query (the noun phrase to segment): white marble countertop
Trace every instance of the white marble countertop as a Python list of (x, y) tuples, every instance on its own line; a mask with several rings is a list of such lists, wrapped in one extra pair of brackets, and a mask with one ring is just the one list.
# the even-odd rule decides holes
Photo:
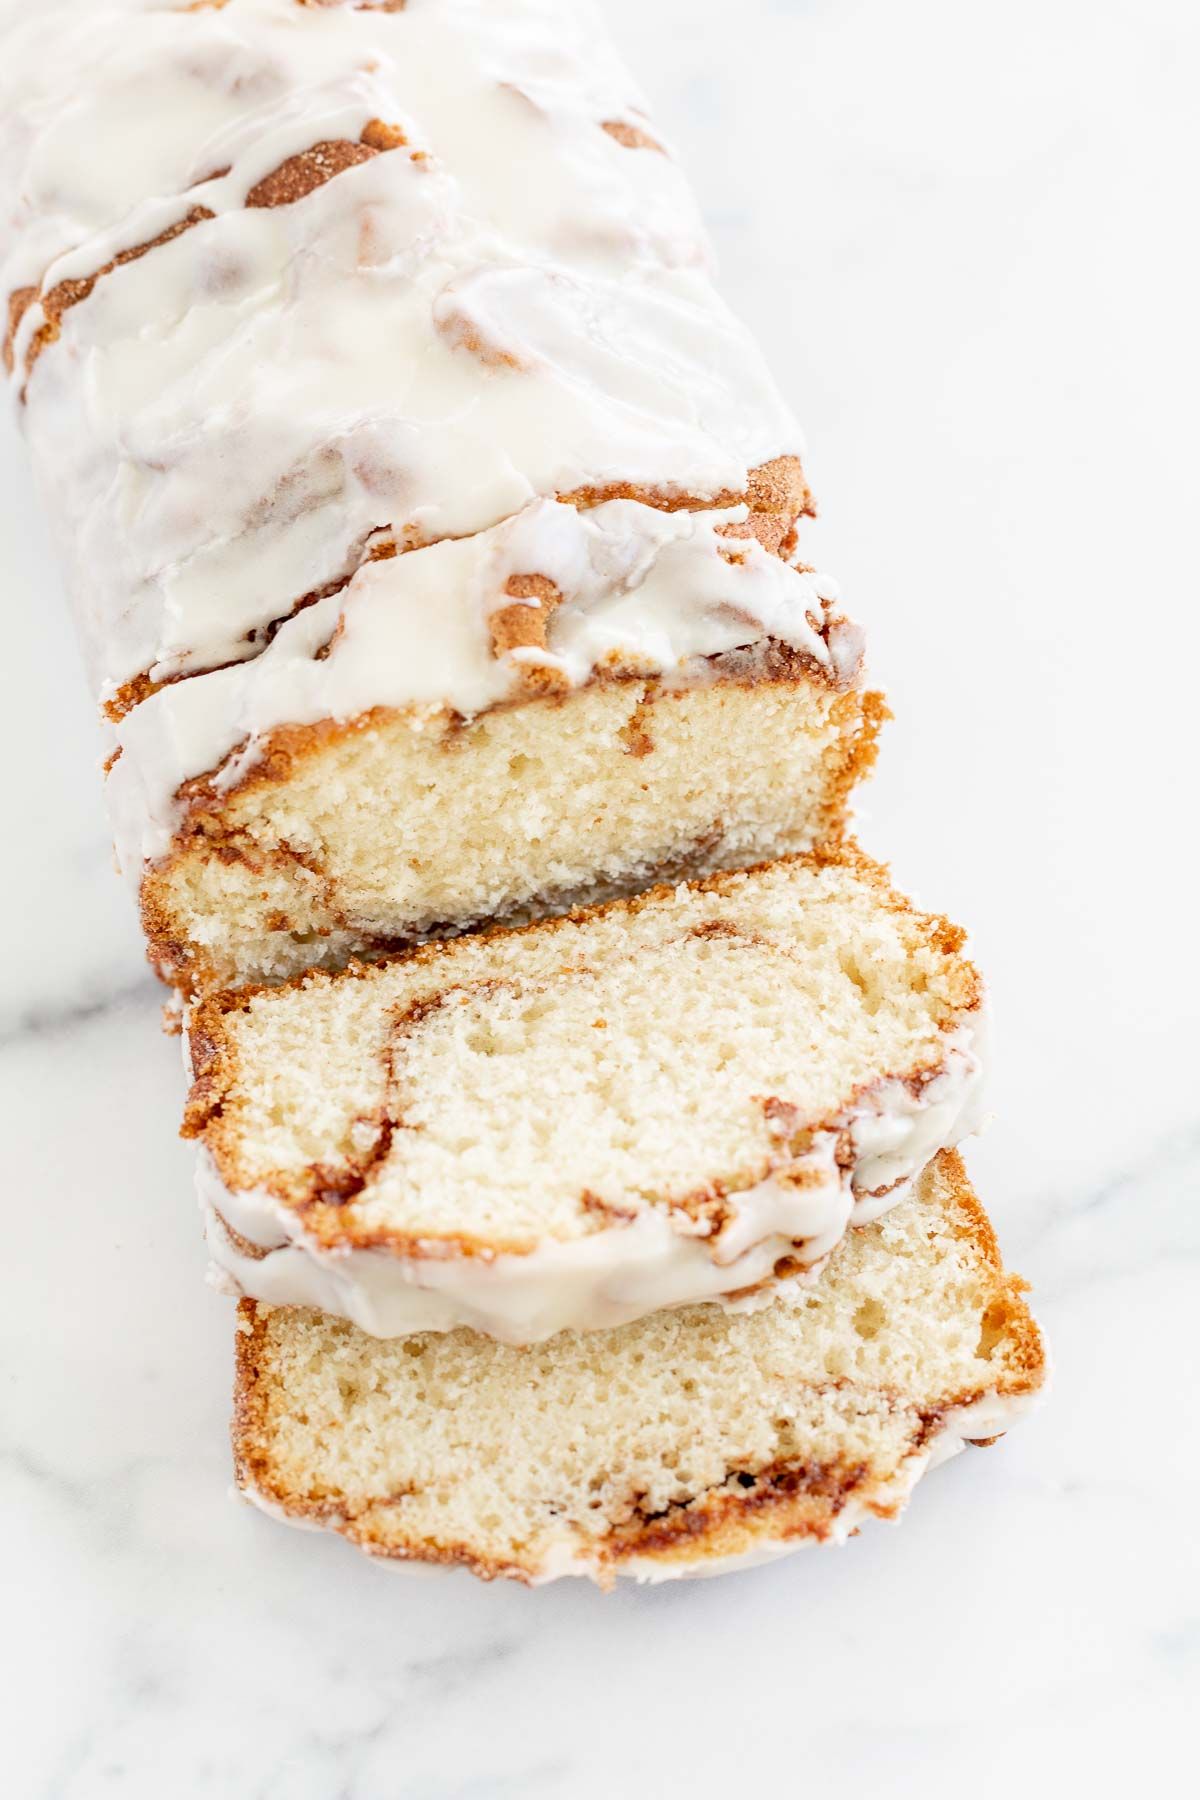
[(732, 299), (754, 320), (807, 426), (823, 513), (818, 552), (872, 632), (873, 661), (896, 711), (861, 832), (921, 897), (970, 922), (998, 1012), (997, 1122), (969, 1159), (1012, 1262), (1031, 1277), (1057, 1365), (1051, 1402), (993, 1452), (963, 1456), (919, 1490), (905, 1524), (722, 1581), (613, 1593), (398, 1578), (333, 1542), (286, 1531), (229, 1498), (230, 1306), (206, 1288), (188, 1149), (174, 1137), (182, 1083), (123, 890), (110, 873), (90, 710), (15, 433), (0, 433), (6, 860), (0, 1026), (6, 1223), (0, 1457), (4, 1788), (15, 1800), (207, 1795), (268, 1800), (445, 1800), (820, 1791), (924, 1797), (1051, 1792), (1184, 1792), (1192, 1757), (1200, 1646), (1197, 1264), (1200, 1247), (1196, 807), (1197, 625), (1194, 185), (1200, 21), (1189, 0), (1013, 0), (1005, 7), (885, 0), (608, 0), (615, 25), (707, 199)]

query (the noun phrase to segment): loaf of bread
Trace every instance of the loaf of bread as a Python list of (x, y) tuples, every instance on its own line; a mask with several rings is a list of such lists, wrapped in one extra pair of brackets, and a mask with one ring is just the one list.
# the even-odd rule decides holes
[(982, 987), (954, 926), (912, 910), (867, 860), (847, 852), (831, 863), (803, 856), (746, 873), (724, 874), (524, 928), (463, 936), (381, 963), (208, 998), (188, 1021), (194, 1081), (186, 1129), (202, 1141), (201, 1184), (214, 1263), (242, 1294), (337, 1312), (381, 1336), (466, 1325), (519, 1344), (563, 1330), (614, 1327), (660, 1308), (722, 1296), (741, 1304), (782, 1278), (813, 1273), (847, 1229), (897, 1204), (929, 1159), (980, 1121)]
[(377, 1557), (539, 1582), (565, 1573), (653, 1580), (749, 1563), (895, 1515), (926, 1467), (1006, 1428), (1044, 1380), (1042, 1343), (952, 1147), (979, 1122), (984, 996), (957, 927), (913, 909), (848, 836), (849, 804), (887, 710), (864, 676), (862, 636), (799, 542), (813, 507), (799, 431), (747, 333), (720, 301), (692, 197), (589, 0), (39, 0), (9, 7), (0, 70), (0, 349), (56, 534), (106, 735), (105, 777), (118, 861), (136, 894), (154, 967), (178, 991), (192, 1085), (187, 1108), (215, 1280), (239, 1297), (234, 1445), (240, 1489), (268, 1512), (336, 1531)]
[(241, 1303), (234, 1438), (239, 1484), (247, 1497), (287, 1521), (334, 1530), (375, 1557), (470, 1567), (477, 1575), (534, 1582), (580, 1573), (607, 1585), (621, 1573), (648, 1580), (718, 1571), (817, 1543), (840, 1544), (870, 1518), (895, 1518), (921, 1474), (970, 1442), (989, 1442), (1025, 1409), (1045, 1378), (1045, 1354), (1018, 1280), (1003, 1272), (994, 1236), (953, 1152), (932, 1164), (912, 1199), (841, 1242), (820, 1282), (747, 1315), (704, 1306), (665, 1312), (613, 1332), (559, 1335), (543, 1345), (513, 1349), (466, 1331), (381, 1342), (328, 1315)]
[(837, 842), (851, 785), (870, 763), (882, 703), (862, 685), (862, 643), (829, 582), (799, 560), (796, 525), (812, 508), (799, 434), (747, 335), (717, 297), (692, 199), (592, 8), (559, 0), (324, 0), (90, 0), (85, 8), (44, 0), (8, 31), (0, 71), (0, 187), (17, 198), (0, 223), (7, 366), (64, 556), (88, 662), (110, 733), (107, 785), (119, 859), (137, 892), (155, 966), (185, 993), (292, 974), (466, 927)]

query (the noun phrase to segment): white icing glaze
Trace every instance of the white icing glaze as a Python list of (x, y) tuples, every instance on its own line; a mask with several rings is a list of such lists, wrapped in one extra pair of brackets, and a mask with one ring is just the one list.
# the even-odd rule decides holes
[[(374, 1336), (391, 1337), (464, 1325), (513, 1344), (541, 1341), (564, 1329), (606, 1329), (672, 1306), (722, 1298), (771, 1281), (777, 1261), (793, 1255), (806, 1266), (798, 1281), (812, 1279), (850, 1224), (865, 1223), (896, 1203), (936, 1153), (959, 1142), (980, 1126), (984, 1064), (980, 1021), (977, 1015), (947, 1036), (940, 1072), (920, 1085), (885, 1080), (856, 1099), (816, 1135), (811, 1152), (732, 1197), (736, 1210), (716, 1236), (704, 1236), (693, 1219), (646, 1206), (630, 1224), (608, 1226), (575, 1240), (546, 1242), (524, 1255), (400, 1257), (378, 1249), (325, 1248), (307, 1235), (297, 1215), (263, 1188), (229, 1190), (206, 1149), (201, 1149), (197, 1180), (212, 1260), (226, 1288), (266, 1302), (304, 1306), (344, 1316)], [(221, 1222), (266, 1254), (257, 1258), (238, 1248)], [(838, 1161), (839, 1139), (851, 1145), (853, 1160), (847, 1167)], [(750, 1304), (766, 1304), (770, 1288), (750, 1297)]]
[[(120, 253), (142, 248), (201, 205), (215, 215), (102, 276), (26, 371), (46, 309), (35, 299), (16, 330), (16, 367), (33, 457), (64, 544), (88, 662), (104, 699), (139, 674), (161, 681), (253, 658), (297, 601), (352, 572), (372, 531), (386, 526), (408, 543), (468, 536), (518, 516), (526, 569), (544, 573), (566, 530), (539, 498), (618, 482), (701, 500), (745, 491), (748, 470), (801, 444), (749, 338), (715, 295), (691, 196), (667, 154), (618, 143), (604, 124), (641, 125), (640, 99), (590, 7), (551, 0), (416, 0), (397, 13), (286, 0), (240, 0), (194, 10), (160, 0), (48, 0), (9, 28), (0, 80), (0, 186), (15, 197), (0, 228), (2, 293), (94, 276)], [(515, 685), (518, 667), (480, 673), (466, 595), (451, 587), (432, 597), (371, 670), (364, 654), (354, 682), (356, 706), (436, 699), (466, 711)], [(678, 632), (664, 634), (631, 603), (613, 627), (650, 668), (727, 645), (731, 623), (683, 592), (698, 558), (663, 556)], [(350, 168), (289, 206), (246, 206), (255, 184), (318, 142), (358, 139), (372, 120), (401, 128), (407, 143)], [(240, 735), (231, 723), (242, 689), (212, 677), (151, 731), (175, 740), (172, 774), (202, 774)], [(804, 578), (766, 579), (752, 551), (724, 582), (745, 643), (770, 630), (760, 599), (802, 636), (812, 597)], [(305, 648), (319, 624), (306, 617), (269, 675), (273, 718), (311, 717), (315, 701)], [(319, 618), (366, 611), (363, 594), (471, 572), (470, 558), (360, 579)], [(595, 645), (576, 612), (558, 620), (556, 651), (578, 672)], [(440, 604), (458, 615), (458, 646), (437, 616)], [(630, 519), (632, 559), (649, 535)], [(125, 789), (157, 777), (124, 770)], [(121, 736), (131, 766), (144, 746)]]

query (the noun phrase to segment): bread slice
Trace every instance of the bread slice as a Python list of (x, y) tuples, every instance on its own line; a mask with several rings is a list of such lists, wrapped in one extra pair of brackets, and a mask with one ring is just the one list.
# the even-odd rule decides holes
[(746, 1314), (706, 1305), (663, 1313), (608, 1333), (564, 1334), (540, 1346), (512, 1349), (466, 1331), (381, 1342), (326, 1314), (243, 1303), (239, 1313), (234, 1441), (238, 1485), (249, 1500), (294, 1523), (331, 1529), (381, 1559), (466, 1566), (487, 1580), (503, 1574), (530, 1584), (579, 1573), (607, 1586), (620, 1573), (650, 1581), (727, 1569), (814, 1543), (841, 1543), (868, 1517), (895, 1518), (922, 1472), (970, 1442), (991, 1442), (1028, 1404), (1045, 1377), (1044, 1349), (1018, 1279), (1004, 1273), (992, 1228), (968, 1186), (958, 1154), (945, 1152), (926, 1170), (911, 1200), (841, 1242), (819, 1284)]
[(833, 860), (799, 857), (528, 926), (429, 946), (403, 959), (205, 1001), (189, 1020), (189, 1050), (195, 1075), (184, 1131), (202, 1140), (201, 1183), (214, 1259), (243, 1294), (340, 1313), (379, 1336), (466, 1325), (519, 1344), (565, 1329), (610, 1328), (668, 1306), (746, 1293), (820, 1263), (848, 1227), (891, 1206), (928, 1160), (977, 1124), (981, 1070), (981, 985), (954, 926), (911, 909), (876, 865), (849, 851)]

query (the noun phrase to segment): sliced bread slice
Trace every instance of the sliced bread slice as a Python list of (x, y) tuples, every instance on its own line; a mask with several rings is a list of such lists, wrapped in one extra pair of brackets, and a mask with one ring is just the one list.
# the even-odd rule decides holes
[(607, 1333), (565, 1333), (538, 1347), (510, 1348), (463, 1330), (383, 1343), (325, 1314), (242, 1302), (239, 1319), (234, 1440), (238, 1483), (248, 1499), (296, 1524), (328, 1528), (382, 1559), (466, 1566), (484, 1579), (502, 1575), (535, 1584), (570, 1572), (609, 1585), (618, 1573), (652, 1581), (758, 1561), (810, 1543), (841, 1543), (868, 1517), (895, 1517), (921, 1473), (970, 1442), (989, 1442), (1025, 1408), (1045, 1377), (1044, 1349), (1018, 1279), (1004, 1273), (992, 1228), (968, 1186), (958, 1154), (944, 1152), (924, 1174), (911, 1200), (841, 1242), (820, 1283), (745, 1314), (707, 1305), (666, 1312)]
[(981, 986), (954, 926), (912, 910), (877, 866), (850, 852), (830, 861), (799, 857), (512, 930), (430, 946), (399, 960), (207, 1000), (191, 1017), (189, 1043), (195, 1077), (184, 1131), (202, 1139), (201, 1184), (214, 1260), (241, 1293), (270, 1302), (313, 1305), (383, 1336), (466, 1325), (519, 1344), (566, 1329), (610, 1328), (669, 1306), (746, 1292), (821, 1263), (846, 1229), (893, 1204), (932, 1155), (975, 1128), (979, 1104)]

